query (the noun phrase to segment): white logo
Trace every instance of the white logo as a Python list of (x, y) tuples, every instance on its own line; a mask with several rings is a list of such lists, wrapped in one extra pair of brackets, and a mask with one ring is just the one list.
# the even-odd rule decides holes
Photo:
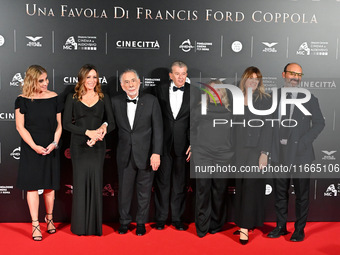
[(20, 146), (16, 148), (15, 148), (11, 154), (9, 155), (11, 156), (15, 159), (17, 160), (21, 159), (20, 158), (21, 147)]
[(192, 47), (190, 40), (188, 39), (184, 41), (183, 41), (181, 45), (178, 47), (183, 50), (181, 51), (188, 52), (193, 48), (195, 47), (193, 45)]
[(3, 185), (3, 187), (1, 184), (0, 189), (0, 194), (5, 195), (11, 195), (11, 190), (13, 190), (13, 186), (7, 186)]
[(97, 37), (95, 36), (78, 36), (76, 37), (72, 36), (68, 38), (63, 46), (63, 49), (66, 50), (79, 50), (92, 51), (96, 51), (97, 49)]
[(270, 195), (272, 192), (272, 186), (268, 184), (266, 184), (265, 195)]
[(305, 55), (305, 51), (306, 53), (306, 55), (310, 55), (310, 51), (311, 51), (309, 47), (308, 46), (307, 42), (303, 42), (300, 46), (297, 52), (297, 55)]
[(277, 52), (276, 48), (272, 47), (278, 44), (277, 42), (270, 43), (268, 42), (262, 42), (263, 45), (268, 46), (266, 47), (262, 50), (264, 52), (275, 53)]
[(325, 160), (334, 160), (336, 159), (334, 155), (332, 155), (338, 151), (329, 151), (323, 150), (322, 152), (325, 154), (322, 159)]
[[(64, 80), (64, 85), (75, 85), (78, 81), (78, 77), (64, 77), (63, 82)], [(105, 85), (107, 85), (107, 80), (105, 76), (101, 76), (103, 77), (99, 77), (99, 80), (100, 84)]]
[(23, 83), (24, 80), (23, 79), (20, 73), (16, 73), (13, 77), (11, 83), (10, 81), (10, 86), (18, 86)]
[(239, 41), (234, 41), (231, 46), (232, 50), (237, 53), (241, 51), (242, 49), (242, 43)]
[(44, 37), (40, 36), (36, 36), (36, 37), (31, 36), (27, 36), (25, 37), (31, 41), (29, 42), (28, 42), (27, 46), (30, 47), (42, 47), (42, 44), (38, 41)]
[(69, 37), (66, 41), (64, 46), (63, 47), (64, 50), (77, 50), (78, 46), (73, 36), (71, 37)]
[(116, 48), (119, 49), (139, 49), (150, 50), (148, 49), (154, 50), (158, 50), (160, 49), (160, 45), (158, 41), (157, 40), (153, 41), (130, 41), (118, 40), (116, 43)]
[[(324, 196), (329, 196), (327, 197), (335, 196), (333, 197), (338, 196), (339, 191), (336, 189), (334, 184), (331, 184), (326, 190), (324, 194)], [(340, 187), (340, 184), (338, 184), (339, 185)]]
[(1, 35), (0, 36), (0, 47), (4, 45), (5, 41), (4, 37)]
[(0, 112), (0, 120), (13, 120), (15, 119), (15, 115), (14, 113)]

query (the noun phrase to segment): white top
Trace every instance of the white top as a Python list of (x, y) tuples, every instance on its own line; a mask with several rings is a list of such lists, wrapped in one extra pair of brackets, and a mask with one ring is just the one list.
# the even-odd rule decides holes
[[(137, 100), (137, 103), (136, 104), (132, 102), (127, 102), (127, 114), (129, 122), (129, 123), (132, 130), (134, 122), (135, 114), (136, 110), (138, 101), (139, 98), (137, 98), (139, 97), (133, 98)], [(128, 99), (133, 100), (133, 99), (128, 96), (127, 95)]]
[(175, 86), (174, 82), (171, 82), (171, 84), (169, 88), (169, 95), (170, 105), (173, 115), (173, 116), (175, 120), (180, 110), (182, 103), (183, 99), (183, 95), (184, 91), (178, 90), (175, 92), (173, 91), (173, 87)]

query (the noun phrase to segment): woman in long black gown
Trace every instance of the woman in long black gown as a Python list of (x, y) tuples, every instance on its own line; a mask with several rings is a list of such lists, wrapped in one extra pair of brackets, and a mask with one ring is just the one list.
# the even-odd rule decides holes
[[(233, 155), (234, 155), (231, 136), (231, 129), (230, 125), (217, 125), (213, 128), (213, 119), (220, 119), (227, 120), (229, 123), (232, 118), (231, 105), (225, 88), (216, 88), (215, 90), (221, 98), (222, 106), (217, 96), (214, 92), (209, 89), (210, 94), (215, 98), (207, 96), (207, 111), (206, 115), (201, 115), (201, 103), (193, 110), (191, 118), (191, 143), (193, 154), (192, 153), (195, 168), (200, 167), (218, 166), (223, 167), (232, 164)], [(208, 173), (196, 173), (196, 196), (195, 219), (196, 232), (199, 237), (203, 237), (208, 233), (213, 234), (221, 231), (227, 216), (227, 174), (217, 175), (211, 175)], [(218, 80), (212, 80), (207, 84), (213, 88), (216, 84), (223, 84)]]
[[(256, 166), (260, 168), (267, 165), (269, 152), (271, 148), (272, 134), (272, 129), (270, 123), (264, 119), (271, 119), (270, 115), (264, 115), (260, 116), (251, 112), (248, 107), (248, 99), (251, 95), (249, 90), (251, 89), (252, 93), (252, 100), (254, 108), (258, 110), (266, 110), (270, 108), (271, 104), (270, 95), (266, 93), (262, 80), (262, 74), (258, 68), (251, 66), (246, 69), (243, 74), (240, 83), (240, 88), (244, 95), (244, 115), (238, 115), (235, 119), (238, 124), (245, 120), (245, 127), (242, 125), (236, 125), (236, 166), (239, 168), (249, 166), (249, 167)], [(240, 234), (240, 243), (245, 245), (248, 241), (248, 230), (253, 229), (258, 226), (262, 226), (264, 221), (264, 210), (265, 180), (260, 173), (249, 174), (240, 174), (236, 180), (235, 213), (235, 223), (241, 228), (234, 234)], [(262, 127), (260, 121), (254, 121), (254, 119), (262, 120), (264, 124)], [(250, 125), (248, 125), (248, 120), (252, 120)]]
[(39, 205), (39, 199), (38, 190), (43, 189), (46, 211), (45, 220), (47, 224), (47, 232), (51, 234), (56, 232), (52, 216), (54, 204), (55, 190), (59, 189), (60, 183), (60, 168), (58, 145), (59, 140), (62, 132), (61, 119), (61, 107), (58, 103), (58, 98), (56, 93), (47, 89), (49, 83), (46, 70), (42, 67), (38, 65), (32, 65), (27, 69), (22, 89), (22, 94), (18, 96), (15, 102), (15, 111), (16, 127), (21, 137), (21, 151), (17, 183), (17, 187), (27, 191), (27, 200), (32, 220), (32, 236), (34, 241), (41, 241), (42, 239), (38, 217)]
[(81, 235), (102, 235), (102, 200), (103, 178), (103, 169), (106, 147), (104, 136), (108, 132), (112, 131), (115, 126), (111, 102), (108, 96), (102, 93), (97, 70), (95, 66), (87, 64), (80, 69), (78, 76), (78, 82), (75, 88), (75, 93), (68, 95), (65, 105), (63, 124), (65, 129), (71, 132), (71, 144), (70, 148), (73, 170), (73, 196), (72, 207), (71, 230), (74, 234)]

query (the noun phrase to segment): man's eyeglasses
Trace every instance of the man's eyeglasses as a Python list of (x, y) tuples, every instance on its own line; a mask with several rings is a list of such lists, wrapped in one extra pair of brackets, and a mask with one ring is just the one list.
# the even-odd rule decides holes
[(302, 73), (299, 73), (291, 71), (286, 71), (284, 72), (291, 74), (289, 75), (301, 77), (305, 74)]

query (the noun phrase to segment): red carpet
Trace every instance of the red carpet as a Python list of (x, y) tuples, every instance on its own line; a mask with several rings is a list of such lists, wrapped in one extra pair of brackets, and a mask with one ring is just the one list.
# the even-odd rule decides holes
[[(140, 237), (135, 235), (135, 229), (125, 235), (117, 234), (118, 224), (103, 225), (103, 236), (99, 237), (92, 236), (82, 237), (73, 235), (70, 231), (70, 224), (56, 223), (57, 229), (57, 233), (52, 235), (46, 234), (46, 224), (41, 223), (41, 229), (43, 232), (43, 241), (39, 242), (35, 242), (30, 238), (31, 225), (28, 223), (0, 223), (0, 247), (1, 254), (7, 255), (16, 254), (34, 254), (38, 255), (42, 254), (46, 255), (63, 254), (118, 254), (162, 254), (160, 255), (173, 254), (177, 255), (184, 254), (207, 254), (211, 255), (220, 254), (248, 254), (252, 255), (263, 254), (272, 254), (276, 255), (283, 254), (291, 254), (312, 255), (317, 254), (340, 255), (340, 222), (309, 222), (306, 227), (306, 237), (304, 241), (299, 243), (293, 243), (289, 241), (290, 235), (276, 239), (270, 239), (265, 236), (273, 227), (275, 223), (267, 223), (261, 228), (250, 234), (250, 240), (248, 244), (243, 247), (238, 241), (238, 237), (231, 234), (236, 230), (236, 226), (227, 223), (224, 231), (213, 235), (209, 234), (203, 238), (197, 237), (194, 224), (190, 224), (188, 231), (177, 231), (171, 226), (167, 226), (165, 230), (160, 231), (153, 229), (148, 223), (147, 228), (147, 235)], [(288, 231), (293, 231), (293, 223), (288, 223)]]

